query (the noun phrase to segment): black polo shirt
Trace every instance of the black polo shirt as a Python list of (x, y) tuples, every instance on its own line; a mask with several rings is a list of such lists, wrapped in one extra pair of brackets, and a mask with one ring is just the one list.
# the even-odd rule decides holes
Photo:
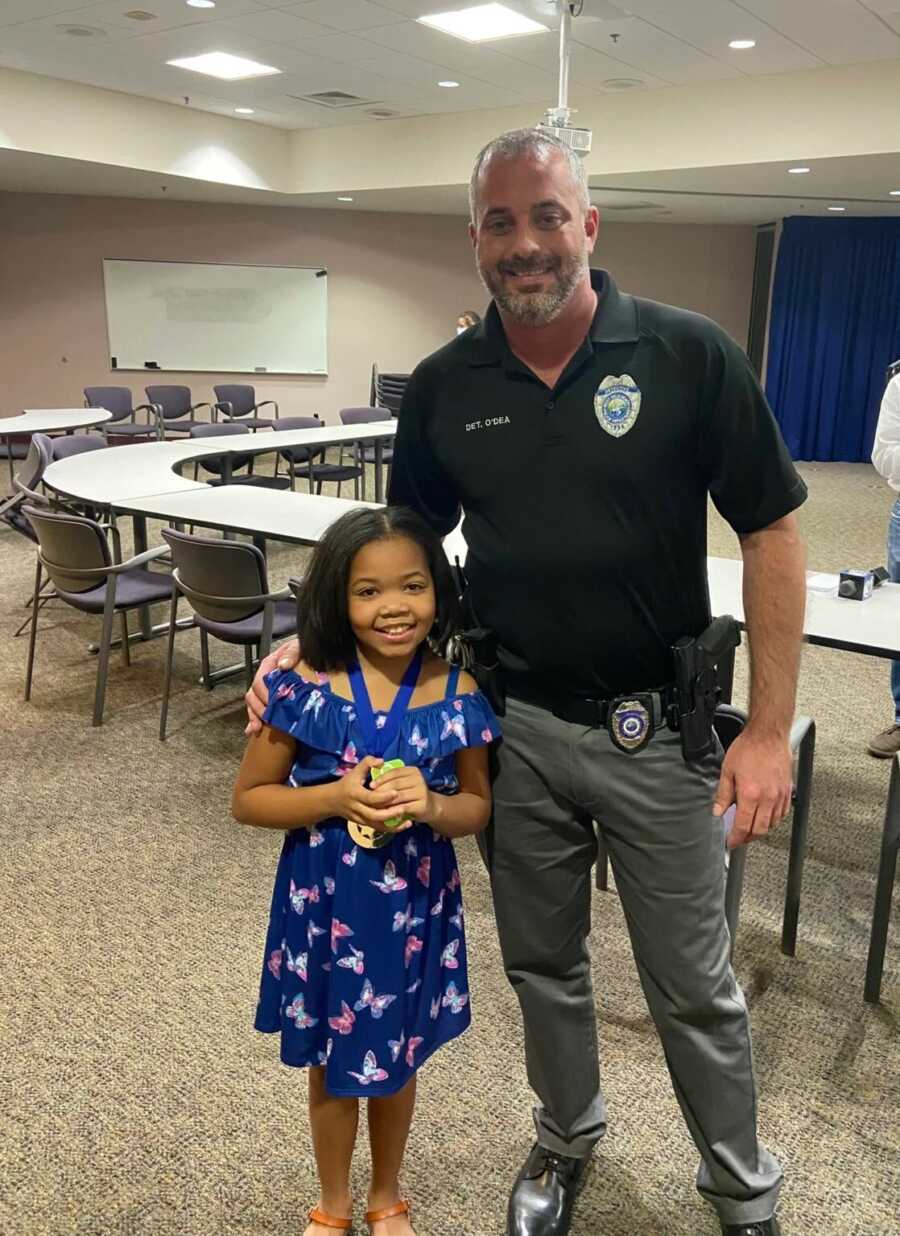
[(507, 667), (526, 674), (535, 684), (596, 696), (650, 688), (672, 681), (671, 645), (681, 636), (698, 634), (710, 621), (706, 560), (707, 494), (738, 534), (761, 529), (798, 507), (807, 497), (746, 355), (716, 324), (700, 315), (620, 293), (607, 272), (591, 272), (599, 304), (589, 332), (552, 391), (510, 351), (494, 304), (479, 327), (467, 331), (421, 363), (410, 378), (399, 416), (389, 496), (392, 503), (412, 506), (442, 535), (454, 528), (462, 508), (469, 553), (466, 568), (478, 621), (496, 631)]

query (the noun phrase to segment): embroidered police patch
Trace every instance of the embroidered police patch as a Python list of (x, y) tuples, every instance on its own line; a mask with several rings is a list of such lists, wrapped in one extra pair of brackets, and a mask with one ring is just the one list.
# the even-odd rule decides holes
[(609, 735), (614, 745), (624, 752), (631, 754), (635, 753), (647, 745), (652, 735), (651, 714), (652, 704), (647, 698), (643, 697), (615, 700), (611, 708), (607, 727)]
[(612, 436), (619, 437), (627, 433), (634, 424), (640, 411), (641, 401), (641, 392), (631, 375), (626, 374), (619, 377), (608, 375), (600, 384), (594, 398), (594, 410), (600, 425)]

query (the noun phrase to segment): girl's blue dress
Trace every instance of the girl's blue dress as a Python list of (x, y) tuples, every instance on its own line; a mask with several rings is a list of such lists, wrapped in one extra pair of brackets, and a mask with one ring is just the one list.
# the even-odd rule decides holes
[[(287, 832), (276, 875), (255, 1025), (258, 1031), (281, 1034), (281, 1060), (291, 1066), (325, 1065), (327, 1091), (338, 1096), (372, 1097), (395, 1094), (436, 1049), (464, 1031), (471, 1022), (459, 871), (451, 842), (422, 823), (401, 832), (378, 851), (355, 846), (341, 818)], [(270, 696), (265, 722), (295, 738), (298, 751), (286, 783), (297, 787), (321, 784), (346, 774), (366, 755), (354, 703), (332, 693), (326, 681), (311, 683), (292, 671), (276, 671), (266, 678)], [(500, 737), (500, 726), (482, 693), (456, 694), (458, 671), (452, 667), (444, 700), (408, 710), (383, 757), (419, 766), (430, 789), (451, 795), (458, 790), (454, 756), (461, 749), (490, 743)], [(375, 713), (376, 726), (383, 727), (387, 714)]]

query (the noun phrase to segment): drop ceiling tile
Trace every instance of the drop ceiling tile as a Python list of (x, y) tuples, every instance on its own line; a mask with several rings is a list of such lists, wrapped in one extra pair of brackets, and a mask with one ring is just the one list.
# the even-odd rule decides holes
[(368, 0), (306, 0), (306, 2), (284, 6), (284, 11), (333, 28), (354, 32), (387, 25), (391, 23), (403, 20), (403, 15)]
[(900, 58), (900, 37), (887, 28), (885, 23), (861, 4), (848, 4), (847, 0), (742, 0), (746, 8), (814, 55), (832, 65), (840, 65), (863, 61)]
[(290, 14), (273, 10), (269, 10), (216, 23), (215, 30), (217, 34), (230, 35), (247, 35), (266, 41), (291, 47), (303, 47), (310, 39), (323, 36), (330, 32), (321, 25)]
[[(211, 25), (227, 19), (253, 13), (261, 14), (267, 6), (265, 0), (217, 0), (215, 9), (205, 10), (188, 7), (184, 0), (98, 0), (94, 3), (86, 3), (82, 0), (75, 14), (68, 14), (73, 21), (86, 24), (102, 23), (121, 28), (123, 32), (139, 35), (177, 27), (196, 25)], [(139, 21), (126, 17), (125, 13), (135, 10), (154, 14), (153, 20)], [(5, 3), (0, 3), (0, 8), (6, 9)]]
[(608, 22), (589, 23), (574, 30), (578, 43), (589, 46), (628, 66), (656, 75), (675, 84), (740, 76), (738, 69), (723, 61), (712, 57), (688, 43), (640, 19), (629, 18)]
[[(734, 3), (729, 0), (676, 0), (628, 0), (628, 6), (633, 16), (641, 19), (748, 74), (781, 72), (821, 67), (823, 61), (750, 12), (747, 5)], [(738, 38), (751, 38), (757, 40), (757, 47), (750, 52), (738, 52), (728, 48), (729, 41)], [(779, 7), (790, 4), (793, 0), (778, 0)], [(856, 0), (843, 0), (852, 4)]]
[(84, 6), (84, 0), (3, 0), (0, 10), (0, 27), (3, 27), (54, 14), (67, 14)]

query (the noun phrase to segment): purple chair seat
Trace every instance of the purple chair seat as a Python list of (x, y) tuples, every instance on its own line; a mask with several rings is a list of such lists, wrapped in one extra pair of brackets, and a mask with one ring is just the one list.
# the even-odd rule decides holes
[[(132, 570), (122, 572), (117, 579), (115, 599), (116, 610), (127, 609), (171, 600), (172, 584), (170, 576), (151, 571), (145, 567), (138, 567)], [(102, 613), (105, 604), (107, 584), (82, 592), (71, 592), (57, 589), (58, 595), (74, 607), (89, 613)]]
[[(232, 476), (229, 485), (242, 485), (280, 490), (288, 490), (290, 486), (290, 479), (286, 476), (275, 477), (266, 475), (251, 474), (247, 475)], [(220, 486), (226, 483), (219, 479), (206, 482), (212, 487)]]
[(157, 427), (154, 423), (108, 422), (101, 427), (106, 437), (150, 437), (155, 439), (158, 435)]
[[(196, 625), (213, 636), (234, 644), (251, 645), (259, 642), (263, 624), (263, 611), (235, 622), (218, 622), (203, 617), (195, 612)], [(297, 605), (292, 599), (274, 602), (272, 638), (281, 638), (295, 633), (297, 622)]]

